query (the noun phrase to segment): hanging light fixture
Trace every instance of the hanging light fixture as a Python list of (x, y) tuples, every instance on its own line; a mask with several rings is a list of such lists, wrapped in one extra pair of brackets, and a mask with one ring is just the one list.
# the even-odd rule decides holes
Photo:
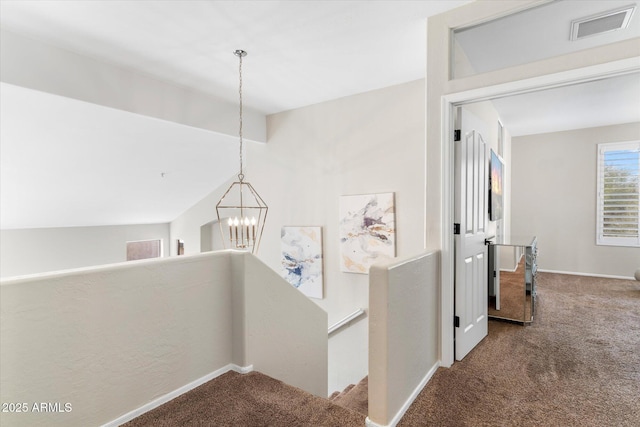
[(228, 241), (230, 248), (250, 251), (256, 254), (261, 239), (268, 210), (268, 207), (249, 182), (244, 181), (243, 165), (242, 102), (242, 60), (248, 53), (242, 50), (237, 50), (233, 53), (239, 58), (239, 152), (240, 168), (238, 176), (238, 181), (234, 182), (224, 194), (215, 207), (223, 241)]

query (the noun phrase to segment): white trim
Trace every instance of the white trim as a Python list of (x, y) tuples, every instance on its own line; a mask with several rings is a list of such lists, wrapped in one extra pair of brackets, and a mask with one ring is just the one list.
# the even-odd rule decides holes
[(366, 417), (365, 420), (365, 426), (368, 427), (386, 427), (386, 426), (379, 424), (378, 424), (373, 421), (368, 418), (370, 417)]
[(598, 80), (640, 71), (640, 58), (635, 57), (536, 77), (444, 95), (441, 100), (441, 139), (440, 143), (442, 156), (441, 177), (441, 224), (442, 247), (441, 258), (441, 329), (440, 344), (442, 366), (451, 366), (454, 360), (453, 347), (454, 339), (453, 322), (454, 310), (453, 287), (453, 222), (452, 215), (453, 191), (453, 144), (451, 144), (453, 125), (452, 108), (465, 104), (514, 95)]
[(250, 365), (243, 367), (233, 364), (227, 365), (232, 367), (230, 369), (241, 374), (246, 374), (252, 372), (254, 369), (253, 365)]
[(440, 363), (438, 362), (431, 367), (427, 373), (420, 382), (400, 409), (392, 419), (388, 425), (380, 425), (366, 417), (365, 421), (365, 425), (369, 427), (395, 427), (400, 421), (406, 412), (435, 373), (440, 365)]
[(365, 426), (368, 427), (383, 427), (385, 426), (376, 423), (369, 419), (368, 415), (365, 419)]
[(193, 381), (146, 404), (123, 415), (103, 425), (102, 427), (116, 427), (121, 425), (176, 398), (177, 397), (215, 378), (232, 370), (239, 373), (244, 374), (251, 372), (253, 369), (253, 365), (243, 367), (233, 364), (229, 364), (213, 372)]
[(443, 96), (449, 103), (460, 105), (506, 97), (518, 94), (522, 94), (594, 81), (612, 77), (626, 75), (640, 71), (640, 56), (584, 67), (540, 76), (489, 86), (482, 87), (461, 92), (449, 94)]
[(453, 176), (454, 172), (452, 134), (454, 127), (453, 105), (445, 95), (442, 99), (441, 109), (442, 115), (441, 138), (441, 168), (442, 172), (441, 187), (441, 219), (442, 223), (441, 238), (441, 283), (440, 358), (442, 366), (449, 367), (453, 364), (454, 358), (454, 273), (454, 239), (453, 230), (454, 224), (453, 215), (454, 211), (453, 206), (454, 201), (453, 187), (454, 181)]
[(561, 274), (579, 276), (591, 277), (604, 278), (618, 279), (627, 280), (635, 280), (634, 276), (626, 276), (610, 275), (590, 273), (580, 272), (575, 272), (563, 271), (553, 270), (539, 269), (536, 271), (540, 272), (557, 274)]
[(331, 335), (331, 334), (347, 324), (352, 321), (358, 318), (362, 315), (366, 313), (365, 312), (362, 308), (359, 308), (359, 309), (335, 323), (335, 324), (328, 328), (328, 334)]

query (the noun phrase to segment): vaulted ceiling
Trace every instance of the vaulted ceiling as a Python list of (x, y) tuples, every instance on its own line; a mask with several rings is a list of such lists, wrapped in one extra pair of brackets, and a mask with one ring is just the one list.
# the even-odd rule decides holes
[[(426, 18), (462, 5), (469, 1), (101, 1), (59, 1), (33, 2), (2, 0), (0, 4), (0, 26), (4, 33), (125, 69), (194, 92), (202, 93), (233, 109), (229, 116), (235, 129), (238, 91), (237, 59), (231, 52), (239, 48), (250, 52), (243, 65), (244, 104), (258, 117), (405, 82), (424, 78), (426, 58)], [(0, 117), (1, 228), (20, 228), (169, 222), (237, 172), (237, 140), (233, 135), (148, 116), (5, 82), (2, 74)], [(507, 126), (516, 134), (557, 130), (557, 126), (585, 126), (583, 107), (595, 103), (590, 91), (578, 90), (577, 104), (560, 104), (569, 97), (550, 93), (553, 100), (525, 98), (524, 105), (539, 105), (536, 114), (520, 115), (521, 99), (495, 101)], [(527, 43), (535, 43), (537, 30), (549, 33), (554, 24), (564, 29), (571, 20), (633, 2), (564, 0), (562, 14), (555, 12), (542, 18), (543, 30), (527, 27)], [(640, 121), (633, 97), (639, 90), (637, 75), (622, 83), (603, 82), (596, 91), (608, 93), (617, 109), (602, 108), (597, 120), (603, 121), (603, 111), (614, 111), (617, 121)], [(510, 24), (504, 24), (495, 31), (514, 42), (513, 47), (491, 45), (493, 54), (525, 61), (522, 45), (504, 33)], [(606, 43), (639, 35), (638, 11), (628, 31), (607, 36)], [(473, 52), (489, 43), (478, 36), (464, 42), (464, 51)], [(540, 128), (551, 116), (559, 122), (554, 128)], [(575, 113), (571, 120), (559, 120), (560, 111)], [(474, 60), (480, 70), (480, 61), (491, 61), (489, 54)], [(29, 74), (47, 73), (47, 69), (23, 70)]]

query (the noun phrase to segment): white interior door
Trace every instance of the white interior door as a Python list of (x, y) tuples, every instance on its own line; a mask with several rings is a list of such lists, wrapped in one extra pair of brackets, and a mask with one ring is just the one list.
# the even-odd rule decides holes
[(461, 139), (455, 142), (455, 186), (454, 223), (460, 226), (454, 238), (455, 250), (455, 354), (456, 360), (462, 360), (488, 333), (488, 304), (487, 271), (488, 267), (487, 250), (485, 243), (487, 222), (488, 180), (488, 147), (483, 136), (483, 123), (468, 112), (459, 109), (457, 114), (461, 114)]

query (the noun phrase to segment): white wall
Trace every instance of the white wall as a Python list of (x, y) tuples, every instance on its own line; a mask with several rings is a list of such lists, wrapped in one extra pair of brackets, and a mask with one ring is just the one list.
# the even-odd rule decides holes
[(319, 396), (323, 397), (327, 396), (328, 337), (326, 328), (327, 314), (254, 256), (235, 256), (234, 275), (243, 274), (242, 280), (235, 281), (243, 284), (243, 293), (244, 333), (246, 361), (256, 370)]
[(41, 402), (71, 403), (72, 411), (60, 414), (40, 414), (30, 411), (25, 414), (0, 413), (0, 424), (16, 426), (94, 426), (103, 424), (230, 363), (232, 335), (229, 255), (216, 257), (180, 258), (138, 261), (96, 268), (85, 271), (72, 271), (5, 281), (0, 284), (1, 298), (0, 374), (2, 402), (25, 402), (31, 404)]
[(379, 425), (395, 425), (434, 373), (439, 364), (439, 303), (438, 296), (440, 284), (439, 265), (439, 252), (430, 252), (424, 254), (373, 266), (370, 275), (370, 349), (369, 360), (370, 364), (369, 385), (369, 419)]
[(126, 261), (126, 241), (162, 239), (164, 256), (168, 256), (170, 246), (176, 246), (169, 239), (169, 224), (139, 225), (51, 228), (0, 230), (0, 277), (8, 277), (120, 262)]
[[(325, 299), (313, 301), (327, 311), (329, 326), (357, 309), (368, 307), (368, 276), (340, 272), (338, 239), (339, 197), (343, 195), (395, 192), (397, 236), (397, 256), (405, 256), (421, 252), (424, 248), (424, 210), (425, 198), (424, 81), (420, 80), (273, 115), (267, 118), (268, 144), (248, 144), (246, 178), (257, 190), (269, 207), (265, 230), (258, 257), (277, 272), (281, 268), (280, 230), (282, 226), (304, 225), (323, 226)], [(366, 318), (332, 335), (329, 344), (329, 392), (340, 390), (350, 383), (355, 383), (367, 375), (367, 332)], [(215, 218), (215, 204), (228, 185), (218, 189), (171, 224), (171, 239), (184, 239), (186, 251), (196, 251), (200, 246), (200, 227)]]
[(631, 278), (640, 264), (640, 248), (601, 246), (596, 245), (597, 143), (640, 140), (640, 122), (621, 125), (525, 136), (513, 138), (513, 233), (523, 235), (537, 235), (539, 249), (538, 264), (540, 269), (573, 273), (617, 276)]
[[(242, 252), (223, 251), (189, 256), (139, 261), (4, 280), (0, 284), (0, 401), (28, 403), (28, 413), (0, 412), (0, 424), (15, 426), (93, 426), (108, 423), (115, 425), (132, 418), (132, 411), (151, 406), (227, 370), (232, 366), (253, 368), (319, 396), (327, 395), (327, 347), (326, 314), (253, 256)], [(64, 413), (37, 413), (32, 410), (33, 403), (58, 403)]]

